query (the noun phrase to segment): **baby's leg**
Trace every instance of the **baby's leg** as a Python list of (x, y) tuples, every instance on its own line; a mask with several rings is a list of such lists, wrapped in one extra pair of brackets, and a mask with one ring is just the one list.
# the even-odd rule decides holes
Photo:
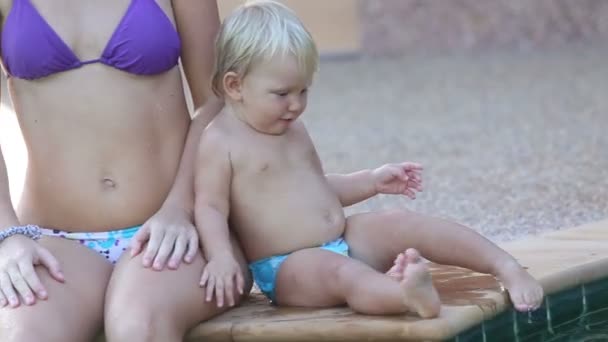
[(467, 268), (479, 272), (492, 274), (500, 279), (509, 292), (512, 302), (517, 309), (522, 311), (536, 308), (542, 303), (543, 291), (538, 282), (528, 274), (514, 258), (496, 245), (471, 229), (449, 221), (402, 210), (368, 213), (350, 216), (347, 220), (345, 238), (350, 247), (351, 256), (358, 259), (382, 272), (389, 270), (393, 264), (396, 255), (409, 248), (416, 248), (426, 258), (440, 264), (454, 265)]
[(416, 251), (409, 252), (408, 263), (399, 279), (380, 273), (361, 262), (330, 251), (315, 248), (298, 251), (290, 255), (281, 266), (277, 276), (276, 287), (276, 298), (279, 305), (313, 307), (331, 307), (346, 303), (355, 311), (367, 314), (394, 314), (412, 311), (425, 318), (438, 316), (440, 305), (438, 295), (434, 288), (426, 265), (420, 261)]

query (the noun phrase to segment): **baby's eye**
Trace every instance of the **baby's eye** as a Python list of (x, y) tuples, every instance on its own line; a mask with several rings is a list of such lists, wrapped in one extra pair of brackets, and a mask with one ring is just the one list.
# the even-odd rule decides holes
[(290, 93), (286, 91), (277, 91), (279, 92), (275, 92), (275, 94), (281, 97), (284, 97), (288, 95)]
[(302, 88), (301, 94), (306, 94), (308, 92), (308, 88), (304, 88), (303, 90)]

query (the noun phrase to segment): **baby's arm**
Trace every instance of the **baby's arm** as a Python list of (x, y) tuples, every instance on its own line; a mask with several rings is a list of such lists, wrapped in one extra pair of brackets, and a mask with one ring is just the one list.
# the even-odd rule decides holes
[(229, 305), (234, 306), (235, 285), (238, 292), (242, 294), (244, 282), (239, 265), (234, 255), (231, 247), (228, 223), (230, 186), (232, 174), (228, 148), (226, 146), (226, 139), (212, 127), (208, 127), (203, 134), (200, 142), (195, 171), (195, 220), (201, 241), (203, 252), (208, 262), (201, 278), (201, 285), (206, 287), (206, 300), (210, 302), (215, 292), (218, 308), (224, 305), (224, 294)]
[(345, 175), (330, 174), (326, 176), (331, 186), (338, 195), (343, 206), (348, 206), (365, 200), (380, 193), (385, 194), (401, 194), (410, 197), (412, 200), (416, 198), (415, 191), (422, 191), (422, 180), (421, 175), (422, 167), (420, 164), (409, 162), (403, 162), (401, 163), (385, 164), (373, 170), (365, 170)]
[(338, 195), (341, 203), (345, 207), (358, 203), (374, 196), (377, 194), (373, 176), (372, 175), (372, 170), (362, 170), (349, 174), (326, 174), (327, 179), (334, 192)]

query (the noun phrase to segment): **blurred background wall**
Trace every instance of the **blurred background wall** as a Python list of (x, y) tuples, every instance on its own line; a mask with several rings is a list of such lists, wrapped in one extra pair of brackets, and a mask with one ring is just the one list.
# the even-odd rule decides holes
[[(604, 42), (608, 41), (608, 1), (603, 0), (389, 0), (283, 0), (282, 2), (294, 9), (307, 25), (317, 41), (324, 56), (339, 54), (381, 55), (399, 55), (405, 53), (438, 52), (500, 48), (511, 48), (526, 49), (548, 47), (579, 40)], [(219, 0), (222, 17), (243, 0)]]
[(550, 47), (574, 41), (608, 41), (608, 1), (601, 0), (404, 0), (359, 0), (358, 7), (360, 17), (362, 48), (365, 54), (403, 53), (409, 50), (429, 50), (433, 51), (499, 48), (537, 48)]
[[(360, 53), (362, 47), (361, 16), (361, 7), (359, 1), (355, 0), (282, 0), (281, 2), (293, 9), (300, 17), (314, 37), (318, 47), (324, 55)], [(220, 16), (224, 17), (237, 6), (246, 1), (240, 0), (219, 0)]]

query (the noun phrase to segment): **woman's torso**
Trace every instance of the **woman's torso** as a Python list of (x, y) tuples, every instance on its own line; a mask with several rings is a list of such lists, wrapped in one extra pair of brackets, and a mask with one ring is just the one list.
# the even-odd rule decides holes
[[(146, 76), (139, 76), (99, 63), (94, 63), (34, 80), (9, 77), (9, 90), (29, 154), (28, 168), (18, 213), (21, 223), (34, 223), (45, 227), (76, 231), (97, 231), (117, 229), (142, 223), (160, 207), (170, 188), (177, 170), (190, 119), (185, 102), (179, 68), (174, 67), (163, 73)], [(93, 0), (13, 0), (0, 2), (4, 25), (14, 1), (29, 1), (78, 58), (84, 61), (99, 58), (132, 0), (99, 1)], [(161, 9), (174, 24), (170, 0), (156, 0)]]

